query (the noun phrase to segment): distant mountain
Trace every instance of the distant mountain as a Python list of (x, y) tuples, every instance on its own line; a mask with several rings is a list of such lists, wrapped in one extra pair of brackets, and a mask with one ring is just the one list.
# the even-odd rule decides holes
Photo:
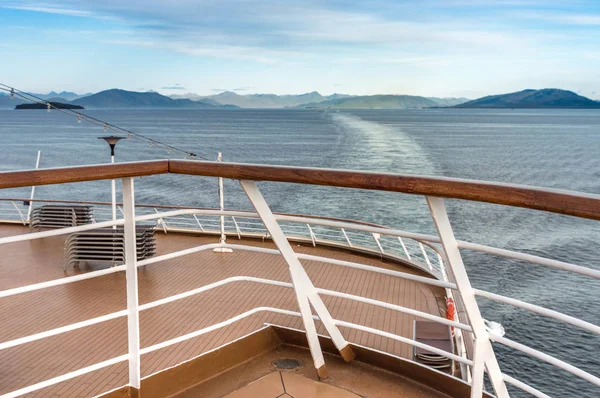
[(181, 99), (200, 100), (205, 99), (211, 97), (203, 96), (193, 93), (186, 93), (184, 94), (173, 94), (169, 96), (170, 98), (175, 99)]
[(335, 94), (327, 96), (323, 96), (316, 91), (298, 95), (255, 94), (241, 95), (230, 91), (227, 91), (214, 95), (202, 97), (191, 93), (180, 95), (172, 95), (171, 98), (176, 99), (181, 99), (185, 98), (195, 100), (200, 100), (204, 101), (208, 99), (215, 101), (219, 104), (226, 105), (226, 104), (235, 105), (242, 108), (278, 108), (293, 107), (304, 104), (311, 103), (317, 103), (328, 100), (349, 97), (348, 95), (340, 94)]
[(51, 97), (46, 99), (49, 102), (66, 103), (70, 102), (71, 101), (67, 99), (62, 97)]
[(538, 90), (529, 89), (521, 91), (507, 94), (487, 96), (455, 106), (461, 108), (600, 108), (600, 103), (579, 95), (571, 91), (556, 89), (544, 89)]
[(155, 92), (135, 92), (116, 89), (106, 90), (86, 97), (78, 98), (71, 103), (88, 107), (152, 107), (187, 108), (209, 108), (224, 107), (222, 105), (210, 100), (193, 101), (189, 99), (173, 99)]
[(91, 93), (83, 94), (81, 95), (73, 92), (63, 91), (59, 93), (55, 92), (56, 91), (52, 91), (46, 94), (34, 93), (29, 93), (31, 94), (42, 99), (46, 100), (50, 100), (54, 98), (62, 98), (68, 101), (70, 101), (86, 96), (93, 94)]
[(461, 104), (470, 101), (470, 99), (462, 97), (459, 98), (455, 97), (448, 97), (444, 98), (434, 97), (425, 97), (430, 100), (434, 101), (440, 105), (438, 106), (453, 106)]
[[(47, 94), (29, 93), (32, 95), (42, 99), (46, 101), (54, 102), (67, 103), (76, 99), (91, 95), (91, 93), (81, 95), (71, 92), (63, 91), (59, 93), (52, 91)], [(15, 103), (19, 103), (24, 100), (15, 95), (15, 100), (11, 101), (9, 95), (2, 92), (0, 92), (0, 108), (9, 108), (13, 109), (15, 107)]]
[(356, 96), (329, 100), (316, 103), (311, 103), (298, 106), (301, 108), (327, 109), (412, 109), (434, 107), (440, 106), (440, 104), (430, 99), (418, 96), (400, 95), (374, 95), (372, 96)]
[(51, 91), (52, 92), (40, 97), (50, 101), (53, 98), (60, 98), (64, 99), (68, 101), (72, 101), (74, 100), (91, 94), (80, 95), (73, 92), (61, 91), (63, 92), (58, 93)]

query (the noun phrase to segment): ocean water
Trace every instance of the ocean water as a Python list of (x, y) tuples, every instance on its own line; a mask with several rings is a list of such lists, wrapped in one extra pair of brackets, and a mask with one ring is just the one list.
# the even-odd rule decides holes
[[(86, 113), (212, 159), (221, 151), (225, 161), (352, 169), (398, 173), (457, 177), (525, 184), (600, 194), (600, 112), (591, 110), (438, 110), (337, 112), (305, 110), (94, 110)], [(538, 255), (600, 269), (600, 223), (536, 211), (460, 201), (446, 201), (457, 238)], [(0, 137), (2, 141), (2, 170), (33, 168), (37, 151), (42, 150), (42, 167), (103, 163), (110, 159), (107, 145), (96, 137), (104, 135), (103, 128), (82, 123), (56, 112), (0, 110)], [(535, 303), (600, 325), (600, 281), (541, 266), (462, 251), (474, 287)], [(274, 210), (358, 219), (416, 232), (436, 233), (423, 198), (402, 194), (287, 184), (263, 183), (259, 185)], [(600, 377), (600, 337), (513, 307), (478, 299), (484, 318), (501, 322), (510, 338), (557, 357)], [(600, 388), (536, 359), (495, 344), (503, 371), (555, 397), (599, 397)], [(215, 179), (167, 175), (142, 178), (136, 181), (136, 202), (206, 206), (217, 205)], [(46, 199), (111, 200), (108, 181), (39, 187), (35, 196)], [(132, 139), (117, 144), (117, 162), (175, 157), (164, 150)], [(251, 208), (236, 182), (226, 181), (226, 208)], [(27, 197), (28, 188), (1, 191), (0, 197)], [(509, 387), (512, 396), (526, 398), (527, 394)]]

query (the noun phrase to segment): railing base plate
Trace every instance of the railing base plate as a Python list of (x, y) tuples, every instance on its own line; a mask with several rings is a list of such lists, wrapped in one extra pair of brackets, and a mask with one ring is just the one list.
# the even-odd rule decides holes
[(213, 252), (222, 253), (232, 253), (233, 251), (233, 250), (229, 248), (224, 248), (218, 247), (213, 249)]

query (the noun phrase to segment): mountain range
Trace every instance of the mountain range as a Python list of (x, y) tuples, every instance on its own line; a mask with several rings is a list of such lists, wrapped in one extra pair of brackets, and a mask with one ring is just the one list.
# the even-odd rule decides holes
[[(43, 99), (49, 101), (83, 106), (87, 108), (145, 107), (192, 108), (267, 108), (271, 109), (282, 108), (352, 109), (406, 109), (453, 105), (469, 100), (456, 98), (428, 98), (416, 96), (396, 95), (354, 96), (343, 94), (335, 94), (324, 96), (315, 91), (298, 95), (257, 94), (241, 95), (230, 91), (226, 91), (210, 96), (201, 96), (194, 94), (175, 95), (168, 97), (153, 91), (145, 92), (136, 92), (117, 89), (112, 89), (85, 96), (79, 96), (75, 93), (63, 92), (59, 93), (53, 92), (43, 95), (33, 94)], [(9, 101), (7, 96), (0, 96), (0, 107), (14, 107), (16, 101)], [(70, 100), (65, 97), (74, 98)]]
[(83, 106), (87, 108), (112, 107), (144, 107), (195, 108), (238, 107), (230, 105), (223, 105), (211, 100), (201, 100), (195, 101), (188, 99), (173, 99), (155, 92), (134, 92), (117, 89), (111, 89), (88, 96), (76, 99), (70, 103)]
[(242, 108), (281, 108), (298, 106), (303, 104), (314, 103), (341, 98), (349, 97), (349, 95), (341, 94), (334, 94), (327, 96), (323, 96), (315, 91), (308, 93), (297, 95), (254, 94), (242, 95), (229, 91), (225, 91), (218, 94), (209, 96), (199, 96), (195, 94), (171, 95), (171, 98), (178, 99), (188, 98), (194, 100), (213, 100), (220, 104), (228, 104), (235, 105)]
[[(229, 91), (209, 96), (201, 96), (194, 94), (175, 95), (168, 97), (152, 91), (146, 92), (136, 92), (117, 89), (112, 89), (83, 96), (69, 92), (53, 92), (43, 95), (34, 94), (44, 100), (83, 106), (87, 108), (152, 107), (171, 108), (288, 108), (311, 109), (410, 109), (447, 107), (470, 108), (600, 108), (600, 102), (589, 99), (570, 91), (557, 89), (525, 90), (513, 93), (488, 96), (474, 100), (463, 98), (444, 98), (403, 95), (383, 95), (355, 96), (343, 94), (333, 94), (325, 97), (317, 92), (293, 95), (258, 94), (242, 95)], [(8, 95), (0, 92), (0, 108), (13, 108), (24, 101), (18, 98), (11, 100)]]
[(600, 108), (600, 102), (579, 95), (571, 91), (550, 88), (538, 90), (528, 89), (517, 92), (499, 95), (493, 95), (466, 102), (455, 106), (459, 108), (575, 108), (579, 109), (584, 108)]
[(423, 108), (438, 107), (442, 105), (434, 100), (419, 96), (399, 95), (374, 95), (372, 96), (356, 96), (327, 100), (316, 103), (315, 102), (298, 106), (300, 108), (323, 109), (408, 109)]
[(80, 95), (73, 92), (71, 92), (63, 91), (58, 93), (53, 91), (49, 92), (51, 93), (45, 94), (32, 94), (43, 99), (48, 100), (55, 98), (59, 98), (64, 100), (71, 101), (84, 97), (92, 95), (94, 93), (89, 93)]

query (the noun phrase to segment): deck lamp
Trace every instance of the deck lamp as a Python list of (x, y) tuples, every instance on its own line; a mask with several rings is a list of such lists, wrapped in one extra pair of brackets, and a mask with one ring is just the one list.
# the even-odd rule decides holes
[[(98, 139), (102, 139), (106, 141), (110, 147), (111, 151), (111, 163), (115, 164), (115, 145), (124, 137), (110, 136), (103, 137), (98, 137)], [(112, 220), (115, 221), (116, 219), (116, 193), (115, 180), (113, 179), (111, 180), (112, 192)], [(113, 226), (113, 229), (116, 229), (116, 226)]]

